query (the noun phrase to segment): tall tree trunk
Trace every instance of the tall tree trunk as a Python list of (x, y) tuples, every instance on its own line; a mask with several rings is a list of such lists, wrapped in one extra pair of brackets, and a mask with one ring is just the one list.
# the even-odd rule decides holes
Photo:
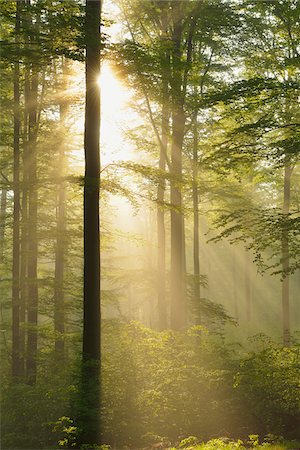
[(234, 313), (235, 319), (236, 319), (238, 323), (240, 318), (239, 309), (239, 301), (238, 280), (238, 249), (235, 244), (233, 247), (232, 258), (232, 271), (233, 291), (232, 289), (233, 295), (233, 303)]
[(23, 378), (25, 374), (26, 358), (26, 332), (25, 327), (28, 302), (28, 249), (29, 245), (28, 238), (28, 215), (29, 179), (28, 175), (29, 145), (29, 124), (28, 126), (29, 110), (30, 84), (30, 70), (27, 64), (25, 68), (24, 95), (24, 118), (23, 141), (22, 168), (22, 182), (21, 233), (20, 277), (20, 347), (20, 373)]
[[(282, 288), (282, 315), (283, 337), (283, 342), (285, 346), (290, 346), (290, 316), (289, 293), (289, 284), (290, 280), (289, 269), (289, 237), (287, 229), (283, 229), (282, 234), (282, 269), (283, 273)], [(282, 211), (284, 215), (288, 216), (290, 209), (291, 178), (292, 172), (292, 167), (287, 160), (284, 167), (284, 190), (283, 207)]]
[(4, 240), (5, 236), (6, 216), (7, 196), (7, 190), (4, 186), (1, 190), (1, 195), (0, 216), (0, 256), (3, 260), (4, 252)]
[[(63, 288), (64, 276), (65, 243), (65, 185), (62, 179), (59, 182), (59, 186), (57, 198), (57, 235), (56, 240), (55, 263), (55, 275), (54, 298), (54, 328), (56, 333), (55, 340), (55, 350), (56, 354), (61, 356), (64, 352), (65, 313), (64, 310), (64, 292)], [(62, 168), (64, 163), (64, 150), (61, 145), (58, 164), (60, 169)], [(62, 178), (62, 171), (60, 170), (60, 178)]]
[[(157, 261), (157, 270), (158, 274), (157, 287), (158, 314), (159, 324), (159, 329), (163, 330), (167, 328), (167, 316), (166, 293), (166, 261), (165, 248), (166, 244), (165, 233), (165, 225), (164, 218), (165, 216), (163, 207), (165, 188), (165, 184), (164, 180), (160, 180), (158, 185), (157, 196), (158, 205), (157, 206), (157, 242), (158, 246)], [(167, 136), (165, 133), (165, 122), (166, 120), (164, 107), (163, 109), (163, 117), (162, 121), (164, 121), (162, 137), (162, 146), (163, 144), (166, 151), (167, 149)], [(165, 170), (165, 157), (163, 151), (160, 149), (159, 169), (163, 171)]]
[(177, 111), (173, 113), (173, 131), (171, 152), (172, 160), (171, 201), (172, 206), (171, 215), (171, 327), (176, 330), (183, 328), (186, 323), (186, 310), (184, 260), (184, 236), (183, 229), (184, 223), (182, 215), (182, 197), (180, 184), (182, 180), (182, 155), (181, 155), (183, 131), (183, 113)]
[(38, 314), (38, 295), (37, 272), (38, 251), (37, 228), (37, 204), (38, 200), (37, 183), (37, 156), (36, 151), (37, 131), (38, 79), (37, 66), (34, 64), (31, 71), (31, 81), (29, 103), (29, 131), (28, 154), (29, 198), (28, 196), (28, 318), (27, 347), (27, 380), (29, 384), (35, 384), (36, 380), (37, 364), (37, 349), (38, 343), (37, 336)]
[(83, 356), (81, 390), (81, 409), (79, 413), (79, 425), (81, 429), (79, 440), (81, 444), (98, 444), (100, 440), (100, 326), (101, 322), (100, 311), (100, 249), (99, 226), (99, 203), (100, 161), (99, 141), (100, 129), (100, 91), (97, 83), (100, 70), (100, 22), (101, 0), (86, 0), (86, 21), (85, 25), (86, 41), (86, 78), (85, 133), (84, 137), (85, 159), (84, 208), (84, 307), (83, 340)]
[[(65, 183), (63, 178), (64, 174), (65, 156), (65, 146), (66, 142), (64, 138), (65, 128), (65, 122), (68, 106), (64, 99), (60, 104), (60, 116), (61, 140), (59, 149), (58, 172), (57, 211), (56, 247), (55, 254), (55, 274), (54, 297), (54, 327), (56, 335), (55, 340), (55, 352), (60, 358), (64, 353), (65, 314), (64, 295), (64, 291), (63, 287), (64, 279), (65, 257), (65, 245), (66, 217), (65, 204), (66, 196)], [(63, 76), (66, 77), (66, 62), (62, 60), (63, 70)]]
[[(163, 206), (165, 191), (165, 180), (160, 180), (157, 191), (157, 199), (158, 203), (157, 208), (157, 241), (158, 245), (157, 262), (157, 269), (158, 273), (157, 288), (158, 311), (159, 321), (159, 329), (163, 330), (167, 328), (167, 315), (166, 292), (166, 248), (165, 225), (165, 216)], [(169, 97), (168, 80), (164, 64), (170, 62), (169, 50), (166, 49), (163, 54), (161, 62), (163, 72), (162, 73), (162, 109), (161, 132), (161, 138), (159, 160), (159, 168), (162, 172), (165, 171), (166, 165), (166, 159), (168, 148), (169, 120)], [(162, 13), (162, 37), (163, 43), (166, 39), (168, 20), (166, 12), (163, 8)]]
[(245, 286), (246, 308), (246, 321), (249, 322), (251, 321), (252, 311), (252, 276), (251, 269), (252, 263), (251, 256), (250, 252), (247, 251), (245, 257)]
[(171, 328), (175, 330), (181, 330), (186, 324), (186, 315), (185, 265), (184, 233), (183, 232), (184, 223), (182, 213), (182, 196), (181, 192), (182, 172), (182, 151), (184, 135), (185, 117), (183, 108), (182, 87), (181, 60), (182, 19), (180, 16), (180, 2), (176, 2), (173, 6), (173, 27), (174, 25), (173, 38), (172, 59), (173, 65), (172, 88), (172, 132), (171, 155), (171, 202), (172, 206), (171, 215), (171, 307), (170, 312)]
[[(26, 352), (25, 348), (26, 334), (25, 330), (26, 316), (26, 310), (28, 299), (28, 240), (27, 223), (28, 219), (27, 215), (28, 201), (27, 188), (23, 186), (22, 193), (22, 206), (21, 229), (21, 239), (20, 243), (21, 247), (20, 264), (20, 334), (19, 338), (20, 342), (20, 377), (24, 377), (25, 371), (25, 358)], [(22, 183), (23, 185), (27, 182), (24, 177), (24, 170)], [(23, 166), (24, 164), (24, 157), (23, 159)]]
[(197, 119), (195, 119), (194, 127), (193, 140), (193, 206), (193, 214), (194, 218), (193, 227), (193, 252), (194, 274), (194, 300), (196, 308), (197, 314), (196, 320), (196, 324), (201, 325), (200, 296), (200, 268), (199, 245), (199, 206), (198, 183), (198, 128)]
[[(20, 98), (20, 85), (19, 87), (20, 72), (19, 55), (17, 55), (17, 60), (14, 65), (14, 129), (13, 162), (13, 190), (14, 194), (13, 213), (13, 252), (12, 275), (12, 377), (20, 377), (20, 185)], [(19, 44), (21, 3), (16, 0), (16, 7), (15, 38), (17, 49)]]

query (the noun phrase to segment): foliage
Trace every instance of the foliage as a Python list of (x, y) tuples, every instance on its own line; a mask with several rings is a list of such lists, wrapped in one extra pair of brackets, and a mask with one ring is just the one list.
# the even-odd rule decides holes
[(197, 444), (198, 440), (197, 437), (193, 436), (189, 436), (189, 437), (182, 440), (181, 441), (179, 445), (180, 448), (184, 448), (193, 446), (193, 445)]
[(63, 435), (63, 438), (58, 440), (58, 446), (66, 448), (75, 447), (76, 443), (76, 428), (72, 419), (68, 418), (70, 417), (63, 416), (58, 419), (55, 423), (53, 429), (53, 433), (58, 433)]
[[(103, 353), (103, 403), (104, 441), (117, 446), (137, 442), (144, 434), (146, 445), (150, 433), (154, 436), (165, 436), (174, 443), (180, 435), (190, 436), (199, 434), (202, 438), (229, 433), (234, 436), (243, 436), (247, 429), (249, 434), (257, 429), (275, 434), (276, 429), (289, 434), (288, 421), (282, 423), (280, 428), (272, 420), (278, 415), (283, 418), (286, 408), (292, 408), (292, 404), (296, 399), (293, 392), (299, 381), (299, 376), (295, 374), (298, 351), (297, 345), (290, 350), (294, 357), (287, 358), (281, 373), (285, 375), (284, 393), (280, 375), (274, 384), (266, 374), (275, 369), (267, 365), (269, 361), (279, 365), (285, 350), (274, 344), (277, 349), (276, 359), (260, 351), (261, 341), (257, 342), (253, 355), (265, 366), (265, 370), (257, 373), (250, 371), (241, 372), (247, 357), (225, 344), (219, 336), (210, 333), (202, 327), (193, 327), (185, 334), (179, 334), (169, 331), (158, 333), (146, 328), (135, 322), (129, 324), (107, 321), (103, 327), (104, 344)], [(271, 391), (277, 399), (277, 409), (274, 413), (274, 404), (267, 401)], [(290, 410), (290, 418), (297, 420), (299, 405)], [(296, 428), (290, 432), (297, 435)], [(263, 386), (259, 391), (254, 386)]]
[(242, 359), (240, 363), (240, 368), (236, 375), (236, 384), (243, 394), (249, 401), (253, 412), (257, 417), (264, 416), (264, 420), (268, 427), (269, 433), (275, 434), (280, 432), (286, 435), (296, 433), (299, 428), (300, 395), (299, 382), (299, 366), (300, 348), (297, 342), (290, 348), (282, 347), (270, 339), (264, 336), (256, 336), (254, 339), (259, 349), (248, 354), (246, 358)]
[[(67, 423), (68, 418), (62, 417), (65, 412), (70, 413), (69, 408), (70, 395), (72, 395), (73, 387), (68, 370), (64, 367), (48, 362), (47, 367), (44, 373), (40, 373), (38, 382), (35, 387), (22, 383), (13, 385), (6, 382), (2, 388), (2, 407), (5, 411), (5, 415), (1, 416), (1, 444), (3, 449), (14, 449), (19, 448), (30, 449), (34, 448), (39, 449), (55, 445), (58, 441), (61, 435), (58, 431), (58, 424), (64, 428), (69, 430), (67, 434), (71, 434), (71, 423)], [(5, 378), (2, 375), (2, 383)]]
[[(256, 431), (266, 436), (264, 447), (278, 441), (277, 434), (299, 438), (298, 420), (300, 409), (299, 384), (299, 344), (295, 343), (290, 349), (283, 348), (269, 339), (258, 337), (252, 342), (253, 350), (249, 353), (224, 341), (222, 337), (200, 327), (193, 327), (185, 333), (177, 333), (170, 331), (156, 332), (136, 322), (124, 323), (114, 320), (105, 320), (103, 324), (103, 339), (102, 386), (103, 400), (102, 409), (103, 441), (120, 449), (125, 445), (148, 445), (154, 442), (181, 442), (181, 449), (192, 445), (191, 436), (201, 436), (201, 440), (223, 435), (250, 440), (252, 447), (257, 441)], [(2, 406), (7, 413), (2, 418), (2, 448), (39, 448), (59, 442), (62, 447), (72, 447), (77, 426), (73, 423), (72, 412), (67, 406), (68, 402), (76, 397), (75, 370), (71, 379), (66, 376), (69, 370), (48, 365), (47, 373), (41, 374), (35, 387), (24, 385), (10, 386), (3, 391)], [(225, 439), (220, 441), (210, 441), (204, 449), (224, 448), (242, 448), (240, 441), (236, 441), (233, 447)], [(17, 402), (18, 408), (12, 406)]]
[[(127, 26), (124, 41), (102, 51), (114, 64), (135, 94), (134, 108), (144, 120), (143, 125), (128, 131), (140, 157), (136, 161), (112, 162), (101, 169), (101, 300), (104, 311), (102, 319), (102, 406), (103, 445), (82, 446), (82, 450), (144, 446), (190, 448), (209, 450), (248, 448), (276, 450), (300, 446), (294, 442), (283, 443), (284, 438), (299, 438), (300, 418), (299, 342), (295, 339), (285, 348), (272, 339), (259, 335), (244, 347), (229, 343), (223, 328), (237, 323), (225, 307), (234, 296), (237, 305), (245, 299), (234, 294), (236, 280), (227, 287), (226, 283), (240, 262), (235, 260), (224, 243), (241, 243), (254, 254), (255, 261), (260, 267), (284, 278), (295, 273), (300, 268), (299, 211), (300, 198), (299, 149), (299, 0), (239, 1), (162, 1), (119, 0), (119, 6)], [(1, 279), (2, 387), (1, 445), (4, 449), (57, 447), (74, 448), (79, 430), (73, 413), (79, 401), (92, 418), (95, 412), (87, 408), (80, 392), (77, 356), (81, 352), (82, 306), (82, 209), (80, 188), (92, 182), (82, 176), (83, 168), (77, 166), (83, 139), (76, 127), (78, 114), (83, 110), (83, 90), (76, 86), (84, 58), (84, 0), (38, 0), (16, 2), (1, 0), (0, 7), (2, 23), (1, 38), (1, 185)], [(157, 207), (164, 213), (165, 253), (165, 299), (167, 306), (172, 300), (167, 279), (170, 262), (169, 214), (182, 214), (185, 235), (187, 304), (190, 324), (202, 323), (179, 333), (169, 330), (157, 332), (157, 266), (151, 250), (157, 245), (153, 224), (146, 224), (151, 249), (129, 257), (122, 233), (112, 226), (112, 207), (107, 206), (113, 195), (128, 199), (134, 213)], [(19, 339), (23, 369), (28, 355), (28, 333), (37, 332), (37, 384), (29, 386), (23, 373), (15, 379), (11, 378), (12, 340)], [(192, 197), (198, 191), (201, 243), (201, 271), (211, 264), (213, 277), (191, 274)], [(18, 240), (22, 270), (19, 278), (22, 302), (11, 306), (12, 275), (13, 209), (19, 207), (21, 221)], [(33, 253), (27, 240), (33, 190), (38, 195), (37, 246), (38, 272), (32, 280), (26, 266)], [(176, 133), (173, 106), (180, 100), (183, 115), (182, 174), (172, 174), (172, 139)], [(37, 81), (37, 141), (31, 146), (30, 137), (32, 106), (27, 96)], [(28, 286), (38, 284), (39, 298), (36, 323), (28, 321)], [(204, 246), (204, 229), (218, 227), (218, 236), (210, 241), (219, 241), (219, 250), (211, 256)], [(256, 296), (254, 326), (263, 327), (257, 319), (262, 307), (267, 308), (268, 286)], [(18, 154), (21, 203), (14, 202), (14, 153)], [(171, 205), (170, 187), (173, 183), (182, 195), (183, 206)], [(163, 146), (160, 133), (166, 112), (164, 163), (158, 170), (159, 154)], [(181, 13), (181, 37), (176, 50), (176, 13)], [(15, 112), (20, 112), (21, 136), (14, 135)], [(284, 237), (288, 244), (288, 268), (282, 268)], [(292, 171), (290, 188), (286, 187), (283, 177), (286, 167)], [(29, 176), (28, 167), (37, 164), (37, 183)], [(13, 320), (19, 307), (23, 314), (19, 330)], [(62, 311), (63, 332), (55, 328), (55, 319)], [(295, 307), (298, 278), (290, 281)], [(54, 299), (57, 288), (63, 295), (61, 311)], [(220, 301), (207, 293), (212, 286), (221, 292)], [(283, 196), (289, 190), (288, 211), (283, 210)], [(20, 31), (16, 25), (16, 4), (20, 6)], [(60, 232), (63, 236), (61, 260), (57, 251)], [(274, 282), (270, 296), (275, 303), (278, 288)], [(64, 354), (54, 351), (59, 340), (64, 346)], [(19, 105), (14, 105), (14, 91), (20, 90)], [(64, 260), (60, 280), (55, 267)], [(163, 200), (157, 201), (158, 189), (164, 187)], [(243, 278), (250, 267), (241, 262)], [(65, 213), (59, 228), (59, 213), (63, 208)], [(194, 294), (197, 284), (202, 291), (196, 299)], [(141, 253), (146, 261), (143, 267), (139, 258)], [(143, 323), (130, 320), (142, 316)], [(15, 139), (20, 145), (17, 153)]]
[[(266, 437), (261, 445), (259, 445), (257, 440), (258, 436), (256, 435), (249, 435), (249, 442), (244, 442), (240, 440), (235, 441), (227, 438), (223, 438), (213, 439), (205, 443), (204, 442), (197, 445), (188, 447), (189, 450), (232, 450), (237, 449), (244, 450), (248, 448), (262, 450), (266, 449), (271, 450), (285, 450), (294, 448), (300, 445), (295, 441), (284, 441), (280, 438), (276, 439), (271, 443), (266, 440)], [(252, 437), (256, 436), (256, 438)]]

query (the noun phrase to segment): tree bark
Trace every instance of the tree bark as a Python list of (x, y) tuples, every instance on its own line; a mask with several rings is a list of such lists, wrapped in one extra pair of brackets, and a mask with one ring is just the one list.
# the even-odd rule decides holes
[[(157, 198), (158, 203), (157, 208), (157, 242), (158, 246), (157, 261), (157, 269), (158, 273), (157, 288), (158, 314), (159, 324), (159, 329), (163, 330), (167, 328), (167, 318), (166, 295), (166, 281), (165, 277), (166, 271), (166, 265), (165, 248), (166, 244), (165, 233), (165, 225), (164, 218), (165, 216), (162, 204), (164, 203), (165, 183), (162, 179), (158, 185)], [(163, 152), (160, 150), (159, 169), (163, 171), (165, 170), (165, 158)], [(163, 130), (162, 137), (162, 143), (167, 149), (166, 138)], [(164, 110), (162, 115), (164, 116)]]
[(197, 313), (196, 322), (197, 326), (201, 324), (200, 297), (200, 268), (199, 245), (199, 206), (198, 183), (197, 179), (198, 175), (198, 128), (197, 119), (195, 119), (194, 127), (193, 140), (193, 204), (193, 251), (194, 273), (194, 300), (196, 308)]
[(238, 323), (240, 318), (239, 307), (239, 302), (238, 281), (238, 249), (235, 244), (233, 247), (232, 254), (232, 271), (233, 291), (233, 301), (234, 315), (235, 319), (236, 319)]
[(21, 376), (25, 377), (26, 359), (26, 342), (27, 334), (25, 328), (27, 308), (28, 306), (28, 256), (29, 252), (28, 248), (28, 208), (29, 186), (28, 167), (29, 153), (28, 149), (29, 143), (29, 125), (28, 125), (30, 89), (30, 71), (28, 65), (25, 65), (24, 98), (24, 118), (23, 141), (22, 168), (22, 193), (21, 236), (20, 275), (20, 356), (20, 372)]
[[(36, 383), (37, 367), (37, 354), (38, 340), (37, 336), (38, 314), (38, 293), (37, 274), (38, 252), (37, 227), (38, 202), (37, 179), (37, 143), (38, 121), (38, 85), (39, 81), (38, 70), (38, 65), (35, 61), (30, 64), (29, 77), (28, 108), (28, 142), (27, 153), (28, 175), (28, 305), (28, 313), (27, 350), (26, 375), (28, 384), (34, 385)], [(31, 26), (36, 28), (37, 33), (40, 19), (39, 16), (34, 24), (31, 19)], [(31, 38), (30, 43), (32, 46), (36, 45), (35, 38)], [(30, 8), (30, 1), (27, 3)]]
[(86, 92), (84, 144), (85, 152), (84, 215), (84, 297), (83, 340), (83, 355), (81, 390), (81, 408), (79, 416), (79, 425), (81, 429), (79, 440), (81, 444), (99, 444), (100, 440), (100, 326), (101, 322), (100, 311), (100, 249), (99, 226), (99, 196), (100, 174), (100, 151), (99, 147), (100, 125), (100, 91), (97, 83), (100, 70), (100, 22), (101, 0), (86, 0), (86, 21), (85, 25), (86, 39)]
[[(58, 170), (57, 213), (56, 241), (55, 260), (55, 274), (54, 297), (54, 318), (55, 340), (55, 352), (58, 357), (63, 356), (65, 348), (64, 342), (65, 324), (64, 286), (65, 252), (66, 251), (65, 247), (66, 217), (65, 204), (66, 196), (65, 183), (63, 178), (65, 161), (65, 146), (66, 142), (64, 138), (65, 128), (65, 122), (68, 106), (65, 100), (62, 100), (60, 104), (60, 116), (61, 140), (59, 149)], [(65, 71), (66, 62), (62, 60), (63, 70), (63, 76), (66, 77), (66, 69)]]
[(38, 258), (37, 223), (37, 203), (38, 199), (37, 186), (37, 159), (36, 150), (37, 128), (37, 108), (38, 80), (37, 67), (33, 65), (31, 76), (29, 115), (29, 122), (28, 163), (29, 185), (28, 210), (28, 318), (27, 347), (27, 379), (29, 384), (35, 384), (36, 380), (37, 362), (37, 344), (38, 306), (37, 262)]
[(4, 255), (4, 240), (5, 236), (6, 216), (7, 196), (7, 190), (4, 186), (1, 190), (1, 195), (0, 216), (1, 221), (0, 228), (0, 253), (2, 259)]
[[(12, 378), (20, 377), (20, 65), (18, 59), (14, 64), (14, 77), (13, 81), (14, 87), (14, 133), (13, 156), (13, 192), (14, 196), (13, 207), (13, 252), (12, 275)], [(19, 43), (20, 25), (21, 3), (16, 1), (15, 39), (17, 50)]]
[(245, 259), (245, 285), (246, 307), (246, 320), (247, 322), (251, 322), (252, 316), (252, 278), (251, 267), (252, 263), (251, 256), (250, 252), (246, 252)]
[[(158, 279), (157, 282), (157, 293), (158, 307), (159, 329), (163, 330), (167, 328), (167, 315), (166, 292), (166, 248), (165, 225), (165, 216), (163, 206), (165, 191), (165, 180), (160, 180), (157, 191), (157, 199), (158, 203), (157, 208), (157, 241), (158, 245), (157, 262)], [(166, 166), (166, 157), (168, 149), (169, 119), (169, 97), (168, 80), (164, 64), (169, 62), (169, 51), (166, 49), (163, 53), (161, 64), (162, 66), (162, 108), (161, 131), (161, 136), (159, 160), (159, 169), (164, 173)], [(165, 11), (163, 8), (162, 15), (162, 41), (165, 42), (168, 23), (168, 19)]]
[[(282, 288), (282, 315), (283, 337), (283, 344), (288, 347), (290, 344), (290, 316), (289, 293), (290, 276), (289, 273), (289, 238), (288, 231), (284, 228), (282, 232), (282, 243), (281, 241), (282, 249), (282, 269), (283, 273)], [(283, 210), (282, 208), (283, 215), (288, 216), (290, 209), (291, 178), (292, 172), (292, 168), (289, 162), (286, 160), (284, 168), (284, 187)]]
[(182, 213), (182, 196), (181, 192), (182, 172), (182, 151), (184, 135), (185, 117), (183, 108), (181, 59), (182, 53), (181, 49), (182, 31), (181, 2), (176, 2), (172, 5), (173, 27), (173, 45), (171, 53), (173, 74), (172, 75), (172, 131), (171, 154), (171, 203), (172, 207), (171, 214), (171, 305), (170, 314), (171, 328), (175, 330), (181, 330), (186, 324), (186, 315), (185, 264), (184, 258), (185, 254), (184, 243), (184, 235), (183, 231), (184, 223)]

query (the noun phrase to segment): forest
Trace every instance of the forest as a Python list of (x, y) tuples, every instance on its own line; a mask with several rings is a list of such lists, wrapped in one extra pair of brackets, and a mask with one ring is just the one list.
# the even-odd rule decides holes
[(247, 450), (300, 450), (300, 0), (0, 0), (0, 78), (0, 192), (1, 450), (57, 450), (61, 448), (88, 450)]

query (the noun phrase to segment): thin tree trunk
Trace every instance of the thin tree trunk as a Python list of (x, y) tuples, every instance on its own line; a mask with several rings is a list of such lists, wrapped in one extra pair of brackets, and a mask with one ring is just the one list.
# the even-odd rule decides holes
[[(20, 185), (20, 98), (20, 88), (19, 84), (20, 74), (20, 65), (18, 59), (14, 65), (14, 128), (13, 173), (13, 190), (14, 194), (13, 213), (13, 252), (12, 275), (12, 378), (20, 377)], [(16, 20), (15, 24), (16, 44), (18, 46), (20, 30), (20, 25), (21, 3), (16, 0)]]
[[(65, 315), (64, 310), (64, 291), (63, 289), (64, 275), (65, 242), (65, 188), (64, 181), (61, 180), (59, 185), (57, 211), (57, 236), (56, 241), (55, 264), (55, 275), (54, 298), (54, 326), (56, 334), (55, 341), (55, 352), (61, 356), (64, 352)], [(61, 168), (64, 160), (64, 151), (62, 147), (59, 152), (61, 152), (58, 163)]]
[(171, 201), (172, 206), (171, 215), (171, 325), (172, 329), (178, 330), (185, 326), (186, 320), (185, 282), (184, 281), (184, 258), (183, 227), (184, 223), (182, 219), (182, 200), (181, 189), (177, 184), (181, 182), (182, 172), (182, 158), (181, 151), (182, 145), (180, 145), (182, 131), (182, 116), (177, 112), (173, 114), (173, 134), (171, 151), (172, 159)]
[[(282, 234), (282, 269), (283, 273), (282, 288), (282, 315), (283, 337), (283, 342), (285, 346), (290, 346), (290, 316), (289, 293), (290, 276), (289, 273), (289, 237), (287, 229), (283, 229)], [(292, 168), (289, 162), (286, 162), (284, 168), (284, 190), (283, 209), (282, 211), (284, 215), (288, 216), (290, 208), (291, 179), (292, 172)]]
[(198, 183), (197, 179), (198, 175), (198, 128), (197, 119), (195, 119), (194, 127), (193, 140), (193, 206), (193, 214), (194, 218), (193, 229), (193, 251), (194, 273), (194, 300), (196, 308), (197, 314), (196, 320), (196, 324), (201, 325), (200, 296), (200, 268), (199, 245), (199, 206)]
[(235, 319), (239, 322), (239, 306), (238, 285), (238, 257), (237, 259), (238, 253), (238, 248), (234, 245), (233, 249), (232, 258), (232, 269), (233, 289), (233, 303)]
[(20, 275), (20, 346), (20, 372), (21, 376), (25, 377), (26, 359), (26, 342), (27, 334), (25, 329), (27, 308), (28, 306), (28, 256), (29, 252), (28, 231), (28, 209), (29, 187), (28, 167), (29, 159), (29, 119), (30, 83), (30, 70), (27, 64), (25, 68), (24, 95), (24, 126), (23, 135), (22, 174), (22, 193), (21, 236)]
[(100, 326), (101, 322), (100, 311), (100, 249), (99, 226), (99, 200), (100, 166), (99, 138), (100, 132), (100, 93), (97, 81), (100, 71), (100, 22), (101, 0), (86, 0), (86, 21), (85, 25), (86, 39), (86, 101), (84, 145), (85, 151), (84, 215), (84, 307), (83, 340), (83, 357), (81, 391), (81, 409), (79, 413), (79, 426), (82, 432), (79, 438), (80, 444), (99, 444), (100, 440)]
[[(68, 106), (64, 100), (60, 104), (60, 113), (61, 139), (59, 151), (58, 170), (59, 183), (57, 197), (57, 220), (55, 262), (55, 275), (54, 298), (54, 327), (56, 335), (55, 340), (55, 351), (57, 355), (61, 357), (64, 353), (65, 314), (64, 295), (63, 282), (64, 284), (65, 254), (65, 245), (66, 217), (65, 204), (66, 196), (65, 183), (63, 179), (65, 160), (65, 145), (66, 143), (64, 138), (65, 128), (65, 122)], [(65, 68), (66, 62), (62, 61), (63, 67), (63, 76), (66, 76), (66, 72)]]
[[(22, 207), (21, 230), (21, 244), (20, 267), (20, 337), (20, 377), (24, 377), (25, 371), (25, 358), (26, 352), (25, 348), (26, 334), (25, 330), (26, 316), (26, 310), (28, 299), (28, 240), (27, 223), (28, 219), (27, 215), (28, 201), (26, 189), (27, 188), (23, 187), (22, 192)], [(23, 171), (23, 185), (24, 183), (24, 173)], [(23, 162), (24, 165), (24, 159)]]
[(35, 384), (36, 380), (37, 364), (37, 349), (38, 343), (37, 336), (38, 314), (38, 295), (37, 272), (38, 251), (37, 228), (37, 203), (38, 199), (37, 186), (37, 158), (36, 151), (37, 129), (37, 111), (38, 79), (37, 68), (34, 64), (32, 68), (29, 104), (29, 131), (28, 154), (29, 193), (28, 202), (28, 318), (27, 347), (27, 380), (29, 384)]
[[(163, 330), (167, 328), (167, 318), (166, 295), (166, 281), (165, 277), (166, 271), (165, 244), (166, 245), (165, 235), (164, 210), (162, 205), (164, 201), (165, 183), (162, 179), (159, 183), (157, 194), (158, 205), (157, 206), (157, 241), (158, 245), (157, 262), (158, 279), (157, 282), (157, 293), (158, 309), (159, 329)], [(165, 170), (165, 158), (162, 151), (160, 151), (159, 165), (159, 169)], [(162, 142), (164, 142), (164, 133), (162, 136)]]
[(246, 306), (246, 322), (250, 322), (252, 318), (252, 280), (251, 265), (252, 261), (251, 260), (251, 256), (249, 252), (246, 253), (245, 262), (245, 286)]
[(186, 302), (184, 260), (184, 236), (183, 229), (184, 223), (182, 213), (182, 197), (180, 184), (182, 181), (182, 153), (185, 119), (183, 107), (183, 100), (181, 90), (182, 85), (181, 66), (181, 56), (182, 20), (180, 16), (179, 3), (173, 5), (173, 22), (174, 26), (173, 37), (172, 60), (173, 64), (172, 91), (172, 132), (171, 155), (171, 202), (172, 206), (171, 215), (171, 307), (170, 312), (171, 328), (175, 330), (181, 330), (186, 324)]
[[(166, 292), (166, 248), (165, 225), (165, 216), (163, 206), (165, 191), (165, 180), (160, 180), (157, 191), (157, 198), (158, 202), (157, 209), (157, 240), (158, 244), (157, 263), (158, 278), (157, 283), (158, 317), (159, 315), (159, 329), (163, 330), (167, 328), (167, 315)], [(169, 98), (168, 80), (165, 72), (164, 65), (165, 62), (169, 62), (169, 51), (167, 49), (162, 58), (162, 68), (163, 72), (162, 83), (162, 116), (161, 127), (162, 133), (159, 160), (159, 168), (162, 172), (165, 171), (166, 165), (166, 158), (168, 147), (169, 121), (169, 106), (168, 104)], [(163, 10), (162, 19), (162, 40), (165, 40), (167, 31), (168, 19), (165, 10)]]
[(0, 255), (3, 260), (4, 252), (4, 240), (5, 236), (6, 216), (7, 196), (7, 191), (6, 187), (3, 187), (1, 191), (1, 195), (0, 216), (0, 220), (1, 218), (0, 227)]

